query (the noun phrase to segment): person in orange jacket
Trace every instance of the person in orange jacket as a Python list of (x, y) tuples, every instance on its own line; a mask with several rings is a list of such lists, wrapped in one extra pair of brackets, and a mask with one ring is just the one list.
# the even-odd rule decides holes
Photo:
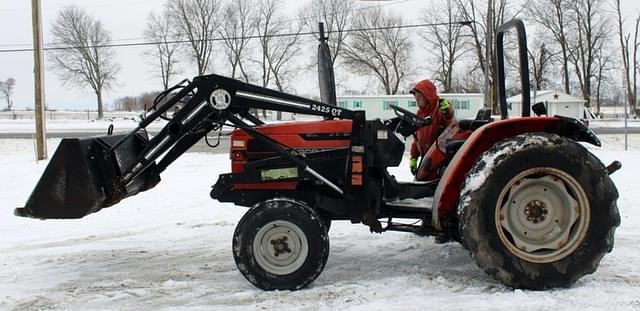
[(424, 118), (431, 117), (431, 124), (418, 130), (413, 138), (415, 138), (411, 146), (410, 155), (410, 171), (415, 175), (418, 168), (418, 158), (424, 156), (431, 146), (437, 139), (441, 131), (452, 123), (456, 122), (454, 117), (455, 113), (454, 109), (447, 99), (439, 98), (435, 85), (429, 80), (422, 80), (417, 83), (414, 88), (410, 91), (414, 96), (419, 107), (417, 115)]

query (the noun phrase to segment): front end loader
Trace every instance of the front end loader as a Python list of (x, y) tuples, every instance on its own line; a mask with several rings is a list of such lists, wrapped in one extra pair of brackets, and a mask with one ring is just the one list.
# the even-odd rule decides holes
[[(221, 131), (224, 126), (235, 128), (230, 137), (231, 173), (221, 173), (210, 194), (214, 199), (250, 208), (239, 222), (234, 233), (232, 250), (238, 269), (249, 282), (262, 289), (300, 289), (311, 283), (322, 271), (329, 255), (328, 231), (333, 220), (346, 220), (368, 226), (372, 232), (401, 231), (436, 237), (439, 242), (456, 241), (463, 243), (480, 267), (506, 285), (518, 288), (540, 289), (571, 286), (581, 277), (594, 271), (602, 258), (613, 246), (613, 234), (619, 223), (616, 187), (608, 176), (621, 166), (616, 161), (607, 167), (579, 143), (584, 142), (600, 146), (598, 138), (578, 120), (556, 116), (530, 116), (530, 104), (525, 32), (522, 21), (515, 20), (499, 27), (497, 43), (501, 120), (492, 120), (490, 111), (481, 110), (475, 120), (459, 120), (458, 125), (447, 128), (422, 161), (420, 180), (398, 181), (386, 168), (399, 165), (404, 155), (405, 139), (432, 122), (398, 106), (390, 105), (397, 116), (388, 120), (367, 120), (365, 113), (264, 88), (216, 75), (199, 76), (190, 81), (185, 81), (159, 95), (149, 115), (130, 134), (63, 140), (25, 206), (15, 210), (16, 215), (37, 218), (79, 218), (115, 204), (124, 198), (152, 188), (160, 181), (160, 174), (181, 155), (210, 132)], [(522, 117), (509, 119), (506, 103), (503, 48), (504, 33), (517, 29), (523, 96)], [(265, 124), (251, 113), (254, 108), (319, 116), (324, 120)], [(150, 138), (144, 129), (157, 118), (166, 118), (169, 123), (156, 135)]]

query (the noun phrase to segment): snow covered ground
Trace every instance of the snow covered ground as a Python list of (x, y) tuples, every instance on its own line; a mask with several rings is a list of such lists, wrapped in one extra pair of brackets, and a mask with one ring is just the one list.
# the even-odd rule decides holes
[[(46, 126), (47, 132), (66, 132), (81, 131), (101, 133), (106, 133), (108, 127), (112, 124), (114, 125), (114, 131), (127, 130), (134, 129), (138, 124), (140, 118), (117, 118), (109, 120), (108, 119), (102, 120), (46, 120)], [(21, 120), (0, 120), (0, 133), (9, 133), (14, 132), (31, 133), (35, 132), (34, 119), (23, 119)], [(166, 123), (166, 121), (158, 120), (148, 126), (148, 130), (160, 130)]]
[[(128, 131), (134, 129), (140, 121), (139, 116), (132, 115), (127, 117), (120, 117), (106, 118), (102, 120), (72, 120), (68, 119), (50, 120), (46, 120), (46, 126), (47, 132), (53, 132), (57, 133), (62, 132), (66, 133), (76, 131), (101, 133), (105, 133), (110, 125), (114, 125), (114, 132)], [(0, 119), (0, 133), (35, 133), (35, 124), (33, 119), (20, 119), (16, 120), (4, 119)], [(154, 132), (162, 129), (168, 122), (162, 119), (158, 119), (147, 126), (147, 130)], [(268, 123), (289, 122), (293, 120), (289, 113), (281, 121), (275, 120), (270, 116), (264, 121)], [(321, 117), (299, 115), (294, 120), (319, 120)]]
[[(310, 287), (296, 292), (282, 291), (264, 292), (254, 287), (236, 270), (231, 251), (231, 242), (234, 226), (247, 209), (211, 200), (208, 193), (218, 174), (230, 171), (227, 154), (187, 153), (162, 175), (163, 181), (154, 189), (125, 200), (117, 205), (78, 220), (33, 220), (12, 216), (13, 208), (23, 205), (46, 166), (46, 161), (36, 163), (33, 158), (33, 146), (30, 140), (0, 139), (0, 264), (0, 310), (273, 310), (501, 310), (603, 310), (640, 310), (640, 249), (637, 245), (640, 240), (640, 151), (621, 151), (619, 135), (605, 141), (605, 150), (588, 147), (607, 164), (615, 158), (623, 162), (623, 168), (612, 176), (620, 193), (619, 206), (622, 217), (613, 252), (604, 257), (597, 272), (582, 279), (571, 288), (546, 291), (528, 291), (506, 288), (479, 269), (464, 248), (456, 243), (435, 244), (433, 239), (402, 233), (371, 234), (366, 226), (334, 221), (330, 233), (331, 252), (325, 270)], [(409, 179), (406, 162), (391, 171), (401, 179)], [(52, 140), (49, 149), (52, 154), (57, 140)]]

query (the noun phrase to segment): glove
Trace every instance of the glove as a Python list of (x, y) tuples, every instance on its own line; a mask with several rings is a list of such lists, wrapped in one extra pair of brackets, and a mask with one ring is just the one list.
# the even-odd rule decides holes
[(417, 158), (411, 158), (409, 164), (411, 173), (414, 175), (417, 173), (417, 168), (418, 163), (417, 162)]
[(450, 106), (450, 104), (448, 100), (444, 99), (439, 101), (439, 111), (442, 113), (446, 113)]

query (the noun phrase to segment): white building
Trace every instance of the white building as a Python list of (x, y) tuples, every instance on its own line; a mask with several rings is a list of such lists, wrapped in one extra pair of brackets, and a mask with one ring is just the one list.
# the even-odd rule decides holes
[[(353, 110), (366, 110), (366, 118), (370, 120), (378, 118), (383, 119), (387, 119), (395, 117), (393, 110), (389, 106), (389, 104), (394, 104), (413, 112), (418, 110), (417, 104), (413, 95), (409, 94), (405, 95), (382, 95), (372, 96), (364, 95), (338, 96), (337, 99), (338, 106)], [(457, 119), (471, 119), (475, 118), (477, 111), (483, 107), (484, 95), (479, 93), (470, 93), (466, 94), (439, 94), (440, 97), (448, 99), (455, 108)]]
[[(556, 115), (571, 117), (579, 119), (591, 119), (590, 113), (585, 108), (586, 101), (575, 97), (560, 91), (550, 90), (536, 91), (534, 99), (534, 92), (531, 93), (531, 106), (539, 102), (544, 103), (547, 109), (547, 113), (551, 116)], [(507, 98), (507, 102), (509, 114), (510, 117), (521, 116), (521, 94)], [(530, 116), (534, 116), (533, 110), (531, 112)]]

